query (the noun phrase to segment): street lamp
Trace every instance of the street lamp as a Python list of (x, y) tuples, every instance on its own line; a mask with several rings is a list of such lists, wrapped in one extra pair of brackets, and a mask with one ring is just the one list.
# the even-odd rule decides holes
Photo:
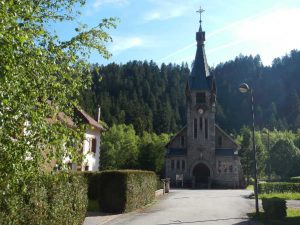
[(255, 198), (256, 214), (258, 217), (259, 213), (258, 196), (258, 190), (257, 171), (257, 156), (256, 151), (255, 132), (255, 123), (254, 108), (254, 104), (253, 89), (249, 87), (246, 83), (244, 83), (240, 85), (239, 90), (242, 93), (250, 93), (251, 98), (252, 118), (252, 134), (253, 148), (254, 166), (254, 190)]

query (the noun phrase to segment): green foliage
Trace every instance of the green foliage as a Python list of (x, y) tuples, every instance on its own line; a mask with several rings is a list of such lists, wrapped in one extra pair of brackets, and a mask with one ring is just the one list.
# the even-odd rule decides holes
[(270, 154), (270, 158), (271, 166), (275, 173), (279, 175), (283, 178), (287, 178), (294, 175), (299, 174), (297, 170), (297, 162), (299, 162), (300, 151), (299, 150), (294, 144), (292, 140), (286, 139), (281, 139), (276, 142), (276, 143), (271, 149)]
[[(73, 108), (78, 104), (77, 99), (80, 94), (90, 83), (89, 73), (90, 65), (85, 62), (91, 49), (95, 49), (104, 57), (110, 57), (104, 44), (111, 39), (106, 30), (115, 26), (115, 19), (104, 19), (95, 27), (89, 30), (84, 25), (78, 28), (74, 37), (66, 41), (61, 41), (51, 29), (51, 24), (66, 21), (71, 22), (79, 14), (74, 11), (84, 5), (85, 0), (73, 0), (69, 1), (57, 0), (41, 0), (37, 1), (27, 0), (18, 0), (14, 1), (0, 1), (0, 43), (1, 47), (0, 58), (0, 113), (1, 117), (0, 124), (0, 191), (0, 200), (5, 199), (17, 192), (20, 187), (24, 190), (28, 189), (27, 177), (33, 178), (43, 172), (44, 165), (52, 160), (61, 165), (64, 157), (69, 156), (75, 163), (80, 159), (78, 154), (82, 141), (82, 129), (71, 129), (64, 122), (58, 121), (54, 124), (49, 121), (56, 120), (58, 112), (63, 112), (69, 116), (73, 116)], [(43, 192), (39, 192), (42, 198)]]
[(112, 169), (131, 169), (135, 168), (154, 171), (160, 174), (164, 166), (165, 154), (165, 146), (169, 140), (169, 135), (165, 134), (157, 135), (153, 133), (144, 132), (140, 138), (136, 133), (132, 125), (119, 124), (121, 125), (114, 125), (107, 131), (102, 135), (102, 139), (101, 152), (100, 160), (101, 170)]
[[(83, 223), (85, 217), (87, 205), (87, 187), (86, 180), (81, 176), (77, 175), (58, 173), (60, 174), (53, 174), (30, 177), (27, 178), (23, 186), (10, 192), (6, 197), (7, 198), (0, 199), (0, 224), (27, 224), (36, 225), (51, 224), (55, 225), (68, 224), (77, 224), (79, 225)], [(75, 195), (69, 193), (76, 193)]]
[(281, 182), (269, 182), (265, 183), (259, 183), (258, 186), (258, 192), (259, 194), (263, 194), (265, 193), (267, 194), (272, 193), (279, 193), (292, 192), (290, 193), (296, 192), (300, 192), (300, 183)]
[(266, 217), (270, 219), (284, 219), (287, 215), (287, 211), (286, 200), (278, 198), (263, 198), (262, 200), (262, 204)]
[(154, 172), (147, 171), (129, 170), (114, 170), (110, 171), (104, 171), (93, 175), (97, 177), (98, 186), (98, 190), (97, 197), (101, 210), (108, 212), (128, 212), (137, 209), (150, 203), (154, 200), (156, 187), (157, 187), (157, 178)]
[[(110, 126), (115, 123), (132, 124), (140, 136), (143, 131), (161, 133), (168, 133), (175, 132), (186, 124), (185, 106), (185, 87), (190, 68), (185, 64), (180, 65), (172, 64), (159, 66), (153, 62), (132, 61), (122, 65), (118, 65), (114, 63), (104, 66), (95, 65), (92, 88), (86, 92), (82, 102), (84, 108), (92, 114), (96, 114), (95, 105), (101, 105), (103, 109), (103, 118)], [(246, 95), (242, 95), (238, 90), (239, 84), (246, 82), (254, 88), (256, 124), (259, 129), (266, 127), (273, 130), (275, 128), (279, 130), (291, 129), (295, 130), (299, 128), (300, 114), (300, 95), (298, 70), (300, 70), (300, 52), (294, 49), (290, 54), (274, 61), (273, 66), (263, 66), (259, 56), (239, 56), (232, 60), (218, 65), (210, 71), (216, 76), (218, 99), (216, 118), (217, 122), (226, 130), (232, 132), (240, 130), (244, 125), (251, 126), (250, 100)]]
[(284, 192), (282, 193), (275, 193), (263, 194), (259, 194), (259, 198), (273, 198), (275, 197), (287, 200), (300, 200), (300, 193), (296, 192)]
[(296, 176), (298, 177), (290, 177), (290, 181), (296, 183), (300, 183), (300, 176)]
[(170, 135), (165, 134), (157, 135), (153, 133), (150, 133), (144, 132), (142, 137), (140, 138), (139, 151), (140, 149), (139, 156), (139, 167), (140, 169), (153, 171), (160, 174), (162, 171), (164, 166), (165, 158), (165, 146), (168, 141), (169, 141)]
[(106, 132), (102, 136), (101, 155), (100, 160), (101, 170), (112, 169), (129, 169), (136, 168), (138, 164), (138, 153), (139, 155), (138, 146), (138, 142), (139, 138), (138, 138), (132, 125), (127, 126), (123, 124), (124, 125), (114, 125)]

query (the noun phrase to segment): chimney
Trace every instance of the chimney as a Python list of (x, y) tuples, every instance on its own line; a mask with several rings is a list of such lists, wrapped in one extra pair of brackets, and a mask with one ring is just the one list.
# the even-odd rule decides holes
[(100, 122), (101, 114), (101, 108), (98, 104), (98, 111), (97, 122), (99, 123)]

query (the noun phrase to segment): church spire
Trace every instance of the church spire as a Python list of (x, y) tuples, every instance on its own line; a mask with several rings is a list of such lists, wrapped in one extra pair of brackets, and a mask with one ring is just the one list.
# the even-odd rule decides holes
[(199, 24), (200, 22), (199, 30), (196, 35), (197, 44), (200, 45), (198, 44), (202, 45), (204, 43), (205, 39), (205, 32), (202, 31), (202, 13), (206, 11), (200, 6), (199, 10), (195, 11), (198, 13), (199, 13), (200, 17)]
[(194, 90), (203, 91), (207, 90), (208, 91), (210, 90), (209, 79), (209, 70), (207, 62), (206, 57), (204, 46), (205, 37), (205, 33), (202, 29), (202, 13), (205, 11), (200, 7), (201, 8), (197, 11), (200, 15), (200, 25), (199, 30), (196, 34), (197, 45), (197, 49), (193, 67), (190, 75), (188, 83), (190, 90)]

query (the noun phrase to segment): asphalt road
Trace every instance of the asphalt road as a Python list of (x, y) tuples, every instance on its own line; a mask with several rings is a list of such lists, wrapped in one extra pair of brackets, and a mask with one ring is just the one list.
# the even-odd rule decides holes
[(188, 224), (193, 225), (197, 224), (218, 225), (247, 225), (256, 224), (248, 220), (247, 213), (254, 211), (254, 200), (246, 199), (250, 192), (246, 190), (172, 190), (170, 194), (163, 196), (157, 203), (152, 206), (138, 212), (131, 213), (122, 215), (111, 221), (104, 224), (109, 225), (174, 225), (181, 224), (179, 225)]

